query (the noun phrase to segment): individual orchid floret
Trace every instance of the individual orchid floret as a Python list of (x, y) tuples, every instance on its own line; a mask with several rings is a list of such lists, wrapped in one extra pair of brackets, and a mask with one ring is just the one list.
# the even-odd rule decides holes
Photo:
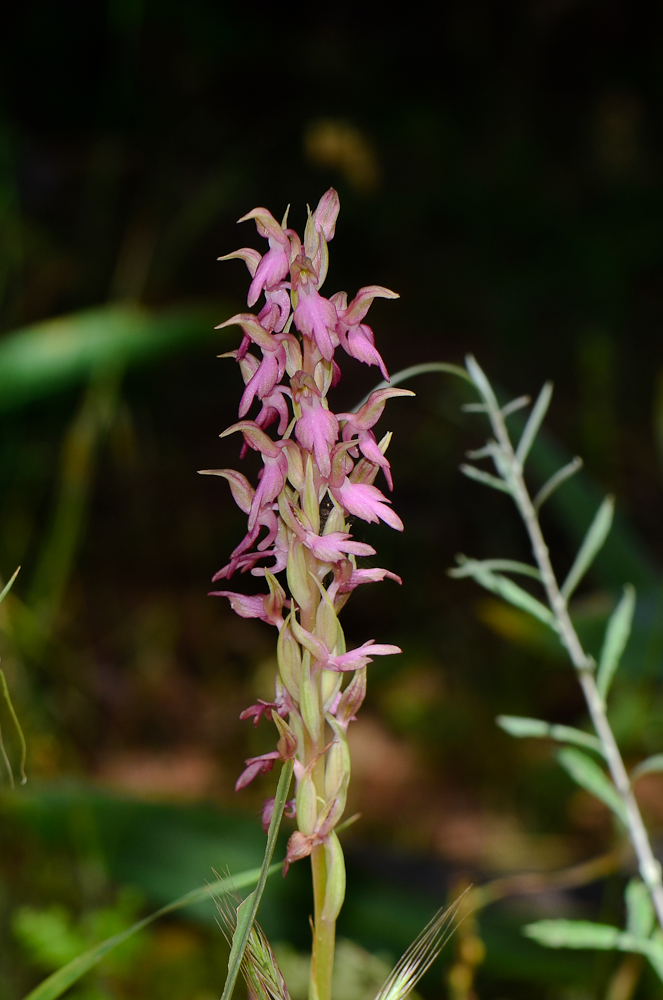
[[(344, 413), (338, 414), (338, 419), (345, 422), (342, 433), (343, 441), (350, 441), (356, 436), (356, 444), (366, 459), (382, 468), (390, 490), (394, 489), (390, 468), (390, 464), (380, 448), (374, 433), (371, 429), (381, 416), (388, 398), (399, 396), (414, 396), (413, 391), (394, 388), (387, 388), (372, 393), (367, 402), (355, 413)], [(357, 451), (350, 452), (356, 457)]]
[(275, 687), (275, 696), (273, 701), (267, 702), (259, 698), (256, 703), (243, 711), (239, 716), (240, 720), (253, 719), (255, 728), (264, 714), (268, 719), (272, 719), (275, 711), (281, 718), (285, 718), (288, 714), (298, 711), (292, 699), (277, 675)]
[(302, 446), (313, 453), (320, 472), (326, 479), (331, 473), (330, 451), (336, 441), (339, 430), (339, 422), (336, 416), (323, 404), (322, 393), (311, 376), (299, 371), (290, 381), (295, 412), (298, 417), (295, 429), (295, 435)]
[(247, 759), (245, 762), (246, 767), (237, 780), (235, 784), (235, 791), (238, 791), (247, 786), (256, 777), (260, 774), (264, 775), (273, 769), (275, 761), (281, 759), (280, 751), (276, 750), (261, 755), (257, 757)]
[(268, 239), (270, 249), (262, 258), (258, 264), (250, 286), (247, 298), (247, 304), (251, 307), (256, 303), (263, 289), (272, 289), (282, 281), (288, 273), (290, 261), (290, 245), (288, 237), (281, 227), (268, 210), (261, 208), (256, 208), (238, 220), (240, 222), (255, 219), (259, 234)]
[(330, 656), (325, 666), (326, 669), (342, 672), (354, 671), (362, 669), (372, 662), (372, 656), (394, 655), (403, 652), (398, 646), (391, 644), (377, 644), (371, 639), (355, 649), (343, 654), (335, 656)]
[(347, 306), (347, 297), (343, 291), (332, 297), (338, 316), (336, 331), (341, 345), (350, 356), (368, 365), (378, 365), (385, 381), (389, 381), (388, 373), (381, 356), (375, 347), (373, 331), (369, 326), (361, 322), (376, 297), (392, 299), (399, 298), (398, 294), (380, 286), (368, 286), (359, 290), (354, 300)]
[(380, 519), (396, 530), (403, 531), (404, 527), (402, 522), (398, 515), (386, 505), (391, 503), (376, 487), (363, 483), (353, 483), (347, 476), (340, 487), (335, 487), (330, 484), (330, 490), (335, 498), (349, 513), (369, 522), (376, 522)]
[(227, 597), (234, 612), (244, 618), (258, 618), (267, 623), (276, 626), (279, 630), (283, 625), (283, 618), (282, 614), (283, 600), (279, 605), (270, 594), (262, 594), (250, 596), (228, 591), (212, 591), (209, 596)]
[(307, 547), (321, 563), (336, 563), (346, 558), (348, 554), (364, 557), (375, 555), (375, 549), (368, 544), (354, 541), (349, 532), (332, 532), (321, 536), (309, 531), (305, 531), (303, 541)]
[(337, 317), (336, 310), (332, 302), (318, 293), (318, 276), (310, 259), (304, 256), (298, 256), (293, 263), (291, 269), (293, 291), (296, 296), (296, 304), (294, 310), (294, 321), (297, 328), (303, 335), (314, 341), (324, 360), (330, 362), (333, 357), (334, 349), (338, 342), (336, 331)]
[(262, 326), (254, 315), (249, 313), (241, 313), (235, 315), (226, 321), (216, 326), (215, 329), (222, 329), (229, 326), (236, 325), (241, 327), (245, 336), (252, 342), (256, 344), (264, 352), (274, 352), (280, 349), (281, 343), (269, 330)]
[(252, 421), (240, 421), (229, 428), (219, 436), (223, 437), (240, 430), (250, 447), (261, 452), (264, 466), (260, 481), (253, 498), (248, 523), (249, 531), (255, 524), (262, 506), (274, 500), (282, 490), (288, 470), (288, 463), (283, 447), (284, 442), (274, 442)]
[(381, 582), (385, 579), (390, 579), (402, 586), (402, 579), (394, 573), (382, 568), (357, 568), (347, 561), (336, 567), (334, 579), (328, 589), (330, 599), (335, 602), (338, 595), (348, 595), (358, 586), (366, 583)]

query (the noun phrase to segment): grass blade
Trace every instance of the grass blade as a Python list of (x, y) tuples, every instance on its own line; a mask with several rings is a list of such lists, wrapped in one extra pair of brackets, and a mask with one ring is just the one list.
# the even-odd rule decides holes
[(632, 585), (626, 583), (622, 597), (611, 615), (607, 625), (604, 642), (601, 652), (597, 674), (597, 687), (604, 701), (607, 697), (613, 678), (630, 635), (635, 607), (635, 590)]
[[(27, 780), (25, 769), (27, 754), (27, 748), (25, 738), (19, 721), (11, 699), (4, 671), (0, 668), (0, 691), (7, 705), (9, 713), (15, 728), (21, 748), (21, 759), (20, 763), (21, 785), (26, 784)], [(9, 774), (10, 784), (13, 789), (15, 787), (13, 771), (4, 745), (1, 728), (0, 731), (0, 751)]]
[[(124, 930), (89, 949), (51, 975), (31, 991), (23, 1000), (56, 1000), (71, 986), (95, 966), (104, 956), (133, 935), (160, 917), (182, 908), (205, 900), (213, 893), (223, 893), (234, 888), (243, 888), (255, 884), (262, 875), (262, 869), (252, 869), (231, 878), (224, 878), (189, 892), (132, 925)], [(267, 874), (271, 874), (281, 869), (282, 864), (271, 866)]]
[(212, 304), (190, 305), (157, 311), (133, 304), (112, 304), (78, 312), (48, 320), (8, 333), (0, 345), (0, 411), (5, 412), (73, 384), (87, 380), (94, 371), (107, 366), (122, 366), (138, 363), (213, 336), (212, 330), (221, 308)]
[(599, 507), (582, 543), (575, 560), (560, 590), (563, 597), (568, 600), (588, 569), (598, 552), (603, 546), (611, 528), (614, 512), (614, 497), (608, 495)]
[(276, 792), (273, 812), (269, 828), (264, 858), (256, 888), (237, 909), (237, 925), (233, 937), (228, 966), (228, 973), (221, 1000), (229, 1000), (238, 976), (253, 924), (266, 883), (280, 825), (284, 811), (293, 771), (293, 760), (288, 760), (283, 764)]
[(0, 603), (2, 603), (12, 587), (21, 568), (19, 565), (12, 576), (0, 593)]
[(525, 462), (549, 407), (552, 396), (553, 386), (552, 382), (546, 382), (542, 388), (522, 433), (516, 451), (516, 458), (522, 468)]

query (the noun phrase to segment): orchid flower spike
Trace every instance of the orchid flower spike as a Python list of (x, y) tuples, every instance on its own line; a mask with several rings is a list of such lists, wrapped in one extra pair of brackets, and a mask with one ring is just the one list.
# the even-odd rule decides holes
[[(224, 588), (211, 593), (227, 598), (236, 614), (277, 627), (277, 672), (274, 701), (259, 700), (240, 716), (257, 724), (262, 717), (275, 727), (275, 749), (248, 759), (235, 787), (240, 791), (280, 760), (293, 759), (297, 791), (287, 814), (296, 813), (297, 828), (289, 839), (286, 865), (311, 854), (322, 877), (315, 882), (317, 920), (314, 936), (315, 997), (329, 1000), (332, 949), (326, 943), (344, 899), (345, 883), (343, 852), (336, 830), (344, 812), (351, 768), (347, 731), (363, 701), (374, 658), (401, 652), (396, 644), (369, 639), (348, 651), (338, 614), (356, 586), (388, 579), (401, 582), (391, 571), (357, 563), (376, 554), (374, 547), (352, 536), (352, 518), (384, 523), (401, 532), (404, 524), (373, 480), (381, 469), (392, 489), (391, 469), (385, 454), (391, 435), (376, 436), (374, 429), (388, 401), (413, 394), (398, 388), (377, 389), (357, 412), (334, 412), (329, 395), (342, 375), (335, 355), (339, 347), (352, 358), (388, 373), (365, 317), (375, 298), (396, 299), (397, 294), (379, 285), (364, 286), (350, 302), (342, 291), (327, 297), (320, 292), (328, 272), (329, 244), (335, 237), (340, 204), (337, 192), (330, 188), (308, 215), (303, 239), (287, 224), (287, 213), (280, 224), (267, 208), (255, 208), (239, 221), (253, 221), (267, 246), (264, 252), (244, 247), (219, 259), (241, 259), (251, 276), (246, 304), (257, 312), (242, 312), (219, 324), (219, 329), (237, 325), (242, 332), (238, 348), (225, 354), (239, 365), (244, 384), (236, 422), (220, 436), (241, 435), (241, 457), (253, 450), (260, 457), (257, 481), (230, 469), (203, 470), (226, 480), (237, 505), (247, 518), (247, 532), (213, 582), (230, 580), (238, 572), (266, 578), (259, 593)], [(286, 1000), (283, 986), (258, 934), (243, 970), (252, 996)], [(382, 1000), (398, 1000), (407, 983), (413, 983), (440, 938), (437, 923), (410, 958), (404, 960)], [(268, 824), (273, 803), (268, 799), (263, 808), (263, 822)]]

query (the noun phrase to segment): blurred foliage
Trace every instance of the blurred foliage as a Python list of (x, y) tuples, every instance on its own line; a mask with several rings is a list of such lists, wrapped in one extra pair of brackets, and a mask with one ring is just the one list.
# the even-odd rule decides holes
[[(388, 18), (373, 3), (286, 12), (278, 6), (166, 0), (30, 0), (3, 8), (0, 47), (0, 571), (5, 582), (20, 562), (23, 572), (0, 610), (2, 667), (29, 744), (29, 788), (4, 794), (0, 803), (0, 996), (20, 1000), (44, 973), (47, 948), (92, 940), (104, 913), (114, 928), (194, 887), (226, 864), (236, 871), (257, 863), (263, 842), (256, 814), (270, 782), (234, 797), (232, 786), (244, 758), (269, 749), (270, 734), (237, 721), (254, 696), (269, 697), (274, 653), (271, 631), (204, 597), (207, 581), (239, 539), (243, 523), (222, 483), (196, 478), (195, 469), (236, 464), (235, 445), (216, 437), (234, 419), (241, 381), (232, 363), (213, 360), (230, 342), (211, 328), (242, 304), (246, 274), (216, 257), (255, 237), (234, 220), (258, 203), (278, 213), (290, 202), (295, 225), (330, 183), (341, 191), (342, 212), (331, 258), (330, 286), (348, 288), (377, 281), (401, 292), (398, 303), (376, 303), (372, 322), (390, 370), (427, 360), (458, 361), (470, 349), (506, 393), (533, 392), (553, 377), (552, 434), (531, 457), (537, 482), (578, 452), (586, 470), (560, 489), (545, 511), (545, 528), (563, 575), (602, 495), (617, 495), (616, 528), (572, 610), (584, 643), (594, 652), (624, 581), (638, 587), (636, 619), (616, 688), (614, 727), (632, 762), (663, 747), (663, 533), (660, 512), (663, 405), (660, 329), (663, 315), (661, 9), (638, 2), (453, 2)], [(459, 413), (463, 390), (430, 374), (413, 384), (418, 399), (392, 407), (395, 504), (407, 525), (404, 537), (369, 525), (363, 536), (405, 584), (362, 588), (344, 612), (348, 640), (398, 642), (405, 654), (373, 669), (367, 705), (354, 729), (352, 802), (363, 818), (345, 834), (351, 872), (341, 933), (373, 954), (400, 954), (461, 875), (475, 881), (524, 868), (545, 873), (602, 852), (612, 839), (607, 813), (571, 787), (544, 741), (512, 741), (493, 724), (496, 714), (517, 714), (583, 726), (583, 706), (554, 643), (516, 611), (445, 577), (456, 551), (525, 558), (525, 541), (509, 510), (455, 473), (466, 449), (477, 443), (477, 418)], [(654, 997), (648, 973), (606, 955), (550, 954), (519, 934), (523, 923), (544, 916), (585, 916), (619, 925), (623, 872), (581, 889), (550, 889), (482, 911), (477, 932), (488, 950), (469, 989), (486, 1000)], [(209, 910), (154, 924), (122, 970), (109, 965), (76, 988), (76, 1000), (208, 1000), (221, 994), (227, 951)], [(269, 883), (260, 917), (270, 935), (301, 954), (309, 948), (305, 865)], [(348, 364), (336, 393), (340, 408), (353, 405), (378, 379), (360, 364)], [(653, 829), (663, 831), (661, 779), (645, 774), (637, 789)], [(21, 752), (0, 706), (8, 753), (15, 763)], [(441, 973), (433, 969), (421, 995), (439, 993)]]

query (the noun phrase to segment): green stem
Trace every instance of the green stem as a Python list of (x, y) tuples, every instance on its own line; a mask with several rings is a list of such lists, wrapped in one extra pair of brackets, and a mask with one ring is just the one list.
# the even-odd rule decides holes
[(311, 857), (315, 912), (313, 949), (309, 1000), (330, 1000), (331, 996), (335, 943), (335, 921), (323, 920), (322, 913), (325, 896), (327, 877), (326, 863), (324, 845), (313, 849)]

